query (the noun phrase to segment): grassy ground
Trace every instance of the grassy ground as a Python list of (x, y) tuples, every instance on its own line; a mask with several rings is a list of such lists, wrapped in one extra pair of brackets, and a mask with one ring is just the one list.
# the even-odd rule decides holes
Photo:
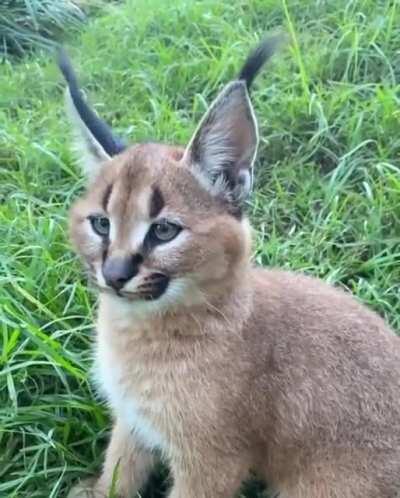
[[(74, 58), (83, 76), (85, 87), (100, 111), (120, 132), (136, 142), (147, 139), (184, 143), (217, 90), (234, 75), (245, 54), (262, 33), (283, 25), (293, 36), (293, 46), (276, 59), (257, 82), (254, 99), (263, 138), (259, 160), (256, 192), (249, 210), (256, 229), (255, 259), (260, 263), (303, 270), (350, 289), (400, 330), (400, 133), (400, 4), (389, 0), (330, 1), (264, 0), (217, 2), (211, 0), (170, 2), (147, 0), (114, 5), (89, 24), (79, 40), (72, 40)], [(109, 425), (106, 409), (96, 401), (88, 380), (94, 296), (90, 294), (66, 239), (66, 217), (68, 207), (83, 185), (70, 155), (60, 79), (51, 58), (44, 55), (14, 66), (3, 64), (0, 73), (0, 364), (0, 497), (61, 498), (74, 479), (98, 471)], [(245, 495), (253, 498), (263, 496), (253, 489)], [(158, 496), (155, 484), (146, 497)]]

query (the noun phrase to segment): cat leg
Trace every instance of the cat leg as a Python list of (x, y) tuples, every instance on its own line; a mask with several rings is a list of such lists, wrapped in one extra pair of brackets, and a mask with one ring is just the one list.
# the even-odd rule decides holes
[(117, 421), (113, 429), (111, 439), (107, 450), (102, 475), (97, 479), (90, 479), (83, 481), (73, 488), (68, 495), (68, 498), (106, 498), (111, 490), (114, 481), (116, 495), (120, 498), (129, 498), (139, 491), (145, 484), (154, 464), (154, 457), (150, 450), (145, 449), (136, 443), (133, 434), (125, 428), (121, 422)]

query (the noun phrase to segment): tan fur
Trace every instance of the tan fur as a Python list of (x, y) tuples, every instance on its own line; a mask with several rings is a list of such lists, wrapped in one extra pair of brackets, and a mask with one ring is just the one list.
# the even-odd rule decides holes
[[(204, 189), (181, 160), (181, 149), (149, 144), (132, 147), (105, 166), (85, 197), (74, 206), (71, 217), (71, 234), (77, 250), (92, 270), (101, 264), (102, 250), (90, 237), (85, 219), (91, 212), (101, 211), (101, 199), (107, 184), (113, 183), (108, 212), (119, 227), (109, 251), (135, 252), (137, 248), (130, 245), (129, 233), (138, 224), (147, 219), (146, 194), (156, 183), (165, 198), (165, 210), (178, 217), (189, 233), (180, 246), (149, 255), (141, 271), (162, 270), (177, 278), (186, 278), (185, 291), (163, 307), (146, 308), (133, 299), (119, 297), (105, 289), (100, 295), (96, 342), (97, 371), (102, 383), (111, 375), (120, 393), (116, 403), (104, 385), (116, 420), (102, 475), (88, 494), (77, 488), (69, 496), (107, 496), (116, 467), (118, 476), (117, 491), (124, 498), (133, 495), (144, 483), (154, 461), (152, 441), (160, 441), (159, 450), (172, 469), (173, 483), (169, 498), (232, 498), (250, 471), (254, 471), (288, 498), (394, 498), (400, 486), (400, 340), (380, 318), (347, 294), (316, 279), (293, 273), (256, 268), (249, 262), (250, 242), (248, 223), (229, 214), (223, 201), (217, 199)], [(120, 413), (121, 403), (133, 399), (135, 404), (135, 420), (142, 428), (128, 427), (129, 413)]]
[[(101, 477), (73, 488), (69, 498), (105, 497), (115, 481), (117, 496), (127, 498), (143, 487), (158, 455), (169, 464), (173, 480), (169, 498), (232, 498), (251, 471), (264, 479), (286, 498), (396, 498), (400, 489), (400, 340), (380, 318), (347, 294), (316, 279), (297, 274), (254, 267), (250, 262), (251, 242), (249, 222), (242, 215), (243, 202), (251, 189), (253, 165), (258, 145), (257, 126), (248, 91), (254, 77), (277, 43), (265, 41), (249, 56), (237, 80), (227, 85), (209, 108), (186, 149), (156, 144), (137, 145), (124, 150), (105, 125), (88, 118), (88, 109), (80, 94), (71, 65), (62, 57), (60, 66), (68, 83), (75, 116), (89, 160), (86, 170), (90, 184), (88, 191), (71, 210), (71, 238), (100, 294), (96, 337), (94, 379), (112, 408), (114, 426)], [(180, 226), (167, 241), (155, 235), (157, 229)]]

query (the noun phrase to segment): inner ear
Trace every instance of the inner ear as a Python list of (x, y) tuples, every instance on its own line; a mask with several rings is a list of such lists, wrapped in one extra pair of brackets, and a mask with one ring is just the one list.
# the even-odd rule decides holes
[(258, 144), (258, 135), (257, 124), (246, 86), (243, 81), (235, 81), (226, 86), (207, 111), (187, 148), (184, 158), (205, 178), (211, 189), (218, 193), (223, 193), (238, 201), (246, 197), (251, 190), (252, 180), (252, 170)]

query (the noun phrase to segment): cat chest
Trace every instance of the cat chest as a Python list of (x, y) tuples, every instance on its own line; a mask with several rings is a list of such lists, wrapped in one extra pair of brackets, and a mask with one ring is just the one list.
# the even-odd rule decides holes
[(154, 384), (150, 378), (144, 377), (142, 373), (137, 371), (133, 368), (126, 368), (114, 362), (106, 361), (103, 357), (101, 362), (97, 361), (97, 372), (101, 390), (110, 404), (115, 415), (123, 422), (126, 427), (142, 445), (150, 449), (158, 449), (165, 452), (169, 449), (165, 428), (166, 412), (165, 402), (158, 390), (154, 389)]

